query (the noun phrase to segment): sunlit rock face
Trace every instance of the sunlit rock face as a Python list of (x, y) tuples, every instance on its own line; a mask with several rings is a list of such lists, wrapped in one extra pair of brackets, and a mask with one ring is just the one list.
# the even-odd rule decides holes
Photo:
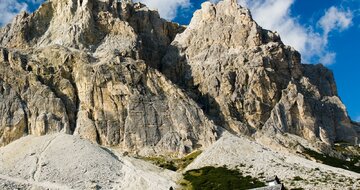
[(25, 135), (43, 135), (61, 132), (76, 135), (102, 145), (117, 147), (130, 152), (145, 155), (159, 154), (176, 156), (207, 147), (216, 141), (223, 128), (237, 134), (253, 135), (260, 133), (270, 137), (284, 138), (278, 134), (292, 133), (312, 142), (318, 142), (329, 145), (338, 140), (354, 141), (360, 131), (358, 126), (349, 119), (345, 107), (337, 95), (336, 87), (332, 72), (320, 65), (302, 65), (300, 54), (292, 48), (283, 44), (278, 34), (261, 28), (252, 18), (248, 10), (237, 5), (235, 1), (225, 0), (215, 5), (207, 2), (195, 13), (190, 25), (186, 27), (161, 19), (156, 11), (150, 10), (142, 4), (129, 1), (95, 0), (48, 0), (33, 14), (21, 13), (11, 23), (0, 30), (0, 146), (5, 145)]
[(0, 65), (0, 93), (1, 97), (0, 104), (0, 144), (4, 145), (27, 134), (42, 135), (60, 132), (78, 135), (103, 145), (117, 146), (129, 151), (144, 155), (157, 154), (183, 154), (199, 148), (204, 148), (216, 140), (216, 132), (215, 125), (205, 115), (198, 105), (157, 70), (161, 59), (166, 52), (167, 48), (177, 33), (185, 30), (182, 26), (162, 20), (157, 12), (149, 10), (145, 5), (128, 2), (86, 0), (82, 1), (67, 0), (54, 0), (45, 2), (34, 14), (20, 13), (12, 23), (2, 29), (0, 33), (1, 54)]
[(215, 5), (208, 2), (203, 4), (201, 10), (196, 11), (188, 28), (182, 33), (176, 36), (162, 62), (162, 71), (167, 77), (187, 91), (191, 97), (201, 105), (210, 118), (220, 125), (231, 131), (238, 133), (252, 134), (256, 131), (261, 131), (271, 135), (278, 133), (290, 133), (298, 135), (310, 141), (320, 141), (326, 144), (331, 144), (335, 141), (344, 140), (353, 142), (357, 134), (358, 127), (353, 124), (347, 114), (346, 109), (337, 95), (337, 91), (332, 72), (321, 65), (307, 65), (301, 64), (301, 56), (296, 50), (283, 44), (278, 34), (261, 28), (252, 18), (249, 11), (239, 6), (235, 1), (225, 0)]

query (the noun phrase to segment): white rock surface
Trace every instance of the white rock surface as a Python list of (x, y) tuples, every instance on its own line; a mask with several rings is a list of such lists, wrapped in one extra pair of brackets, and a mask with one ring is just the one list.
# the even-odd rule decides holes
[[(226, 165), (230, 168), (237, 169), (246, 175), (250, 175), (254, 177), (270, 177), (277, 175), (288, 189), (294, 188), (315, 189), (321, 190), (326, 189), (342, 189), (346, 188), (355, 189), (360, 189), (360, 174), (346, 170), (325, 165), (285, 152), (277, 152), (265, 147), (258, 143), (246, 137), (239, 137), (226, 132), (225, 131), (220, 139), (195, 159), (185, 170), (195, 169), (207, 166), (222, 166)], [(298, 181), (293, 179), (297, 176), (303, 179)]]
[(167, 190), (171, 187), (177, 187), (174, 181), (178, 178), (176, 173), (162, 169), (142, 161), (124, 157), (117, 155), (106, 149), (75, 136), (62, 134), (38, 137), (28, 136), (20, 139), (12, 143), (5, 147), (0, 148), (0, 189), (11, 189), (15, 188), (26, 189), (95, 189), (132, 189), (136, 190), (141, 189), (162, 189)]

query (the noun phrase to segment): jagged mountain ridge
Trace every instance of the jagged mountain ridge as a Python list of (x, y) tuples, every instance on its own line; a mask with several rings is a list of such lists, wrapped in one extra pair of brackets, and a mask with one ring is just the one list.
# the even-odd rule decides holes
[(0, 30), (1, 57), (0, 89), (0, 115), (2, 119), (0, 126), (0, 144), (5, 145), (27, 134), (44, 135), (62, 131), (80, 136), (103, 145), (116, 146), (142, 155), (161, 154), (183, 154), (199, 148), (207, 147), (215, 141), (220, 132), (217, 125), (239, 134), (275, 136), (282, 142), (282, 133), (294, 133), (314, 143), (330, 145), (335, 141), (344, 140), (351, 142), (359, 135), (359, 126), (349, 119), (345, 107), (337, 96), (336, 86), (331, 72), (321, 65), (302, 65), (299, 53), (282, 43), (278, 34), (263, 29), (253, 20), (249, 11), (239, 6), (232, 0), (226, 0), (215, 5), (208, 3), (203, 4), (202, 9), (196, 12), (188, 28), (161, 19), (156, 11), (152, 11), (140, 3), (122, 2), (107, 0), (49, 0), (32, 14), (20, 13), (13, 22)]
[[(178, 31), (182, 31), (183, 27), (166, 21), (160, 18), (157, 12), (151, 11), (142, 4), (122, 3), (115, 1), (66, 1), (54, 0), (45, 2), (37, 11), (30, 15), (23, 13), (16, 17), (13, 23), (2, 29), (1, 71), (2, 90), (1, 113), (2, 117), (1, 144), (5, 145), (25, 134), (42, 135), (59, 132), (72, 133), (104, 145), (122, 147), (132, 152), (143, 151), (138, 154), (168, 153), (172, 154), (177, 152), (181, 154), (192, 151), (196, 147), (207, 146), (217, 138), (214, 124), (206, 118), (201, 109), (179, 89), (153, 68), (160, 63), (160, 58)], [(45, 18), (47, 23), (39, 25)]]
[(238, 6), (235, 0), (220, 1), (217, 5), (207, 2), (202, 5), (202, 9), (196, 12), (188, 28), (182, 33), (176, 36), (163, 60), (163, 73), (173, 81), (181, 86), (192, 94), (192, 98), (196, 99), (206, 105), (206, 112), (222, 125), (237, 133), (251, 133), (260, 130), (272, 136), (276, 134), (289, 133), (298, 135), (312, 142), (317, 142), (330, 145), (337, 141), (346, 141), (353, 142), (359, 134), (359, 127), (350, 120), (345, 107), (338, 96), (336, 86), (332, 72), (321, 65), (315, 65), (301, 64), (301, 56), (296, 50), (283, 44), (278, 34), (261, 28), (252, 18), (249, 11)]

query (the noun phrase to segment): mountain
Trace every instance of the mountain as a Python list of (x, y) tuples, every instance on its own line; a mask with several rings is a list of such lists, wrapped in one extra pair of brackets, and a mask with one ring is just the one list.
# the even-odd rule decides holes
[(36, 12), (30, 15), (22, 13), (15, 18), (13, 23), (1, 29), (1, 71), (2, 98), (0, 115), (2, 119), (0, 144), (5, 145), (25, 134), (40, 135), (50, 134), (62, 131), (68, 134), (75, 134), (103, 145), (120, 146), (133, 152), (141, 150), (141, 154), (184, 152), (191, 152), (196, 147), (207, 146), (216, 140), (215, 125), (205, 115), (196, 103), (155, 69), (176, 33), (184, 30), (182, 26), (162, 20), (157, 12), (151, 11), (142, 4), (120, 3), (116, 1), (66, 1), (54, 0), (45, 2)]
[[(61, 155), (77, 152), (79, 147), (92, 147), (83, 156), (98, 154), (105, 156), (110, 161), (103, 160), (100, 156), (92, 159), (104, 161), (99, 164), (104, 167), (109, 163), (120, 168), (108, 169), (136, 178), (131, 171), (123, 170), (122, 156), (113, 157), (113, 151), (132, 157), (150, 158), (161, 157), (176, 159), (198, 150), (204, 151), (204, 155), (215, 158), (209, 165), (223, 164), (235, 167), (231, 160), (223, 162), (216, 157), (244, 147), (257, 150), (270, 148), (268, 154), (274, 155), (277, 151), (302, 157), (297, 153), (310, 150), (342, 160), (348, 157), (333, 148), (337, 142), (355, 143), (360, 136), (360, 126), (349, 118), (345, 107), (338, 95), (332, 72), (322, 65), (302, 64), (299, 52), (284, 44), (277, 33), (262, 28), (253, 20), (250, 11), (241, 7), (233, 0), (224, 0), (215, 5), (205, 1), (200, 10), (196, 11), (188, 27), (161, 19), (157, 12), (140, 3), (112, 0), (47, 0), (32, 15), (22, 11), (12, 22), (0, 30), (0, 147), (1, 159), (0, 179), (18, 182), (26, 187), (36, 186), (48, 188), (71, 181), (66, 188), (87, 188), (86, 179), (77, 179), (75, 175), (65, 179), (72, 167), (83, 161), (78, 157), (73, 160), (67, 157), (72, 164), (64, 166), (58, 177), (53, 176), (60, 166), (55, 164)], [(25, 145), (34, 150), (37, 164), (45, 151), (51, 167), (48, 171), (34, 165), (36, 176), (50, 176), (41, 178), (29, 175), (23, 168), (33, 161), (26, 149), (15, 153), (11, 151)], [(154, 185), (148, 177), (156, 174), (147, 174), (134, 180), (135, 185), (128, 188), (139, 188), (143, 178), (146, 182), (142, 188), (150, 188)], [(358, 178), (358, 174), (324, 168), (340, 175), (346, 175), (352, 180)], [(126, 184), (116, 186), (117, 175), (110, 184), (97, 184), (104, 188), (125, 188)], [(158, 181), (174, 185), (174, 180), (159, 174)], [(205, 158), (201, 156), (190, 167), (195, 168), (200, 167)], [(231, 142), (246, 142), (243, 147), (236, 143), (226, 143), (230, 137), (236, 139)], [(232, 146), (224, 152), (216, 147), (228, 144)], [(50, 152), (55, 152), (60, 156), (49, 157)], [(291, 161), (283, 171), (296, 164)], [(20, 165), (6, 162), (15, 159)], [(54, 186), (41, 183), (55, 181)], [(135, 166), (134, 172), (145, 171)], [(67, 152), (61, 148), (74, 147)], [(328, 188), (340, 187), (333, 183)], [(84, 169), (94, 167), (89, 165), (83, 165)], [(256, 154), (244, 152), (251, 155), (255, 160)], [(93, 180), (103, 180), (90, 175)], [(299, 173), (305, 176), (307, 169)], [(54, 136), (57, 142), (48, 139)], [(167, 185), (158, 188), (169, 189)], [(104, 151), (103, 147), (112, 147)], [(102, 171), (100, 167), (93, 171)], [(38, 150), (42, 145), (46, 148)], [(266, 170), (265, 166), (259, 170)]]
[(336, 86), (332, 72), (320, 65), (301, 64), (301, 56), (296, 50), (283, 44), (278, 34), (261, 28), (252, 18), (249, 11), (238, 7), (236, 1), (224, 1), (215, 6), (209, 3), (204, 3), (201, 10), (196, 12), (188, 28), (182, 33), (176, 36), (163, 60), (163, 73), (175, 83), (184, 88), (192, 94), (192, 98), (204, 105), (205, 111), (216, 123), (234, 132), (251, 134), (260, 130), (270, 133), (289, 133), (298, 135), (310, 141), (332, 144), (336, 141), (345, 141), (354, 142), (355, 137), (359, 136), (359, 127), (349, 119), (345, 107), (338, 96)]

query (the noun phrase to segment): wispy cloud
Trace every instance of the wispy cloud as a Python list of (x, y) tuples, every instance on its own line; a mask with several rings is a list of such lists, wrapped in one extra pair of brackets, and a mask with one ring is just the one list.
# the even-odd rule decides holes
[(339, 32), (343, 31), (347, 29), (352, 25), (353, 13), (349, 10), (343, 10), (333, 6), (326, 10), (326, 11), (323, 17), (322, 16), (318, 22), (318, 24), (322, 30), (322, 39), (323, 49), (326, 49), (321, 52), (320, 61), (321, 62), (325, 64), (330, 64), (334, 62), (336, 55), (335, 53), (326, 51), (329, 39), (329, 35), (330, 33), (335, 31)]
[(330, 36), (331, 33), (336, 32), (341, 32), (351, 27), (353, 18), (354, 18), (353, 13), (350, 9), (347, 10), (333, 6), (331, 7), (325, 11), (325, 13), (320, 19), (317, 24), (322, 30), (322, 41), (324, 49), (323, 50), (320, 55), (322, 55), (320, 58), (320, 62), (324, 63), (325, 64), (332, 64), (335, 59), (336, 55), (336, 53), (331, 52), (327, 51), (327, 47), (329, 42)]
[(21, 11), (26, 10), (27, 10), (28, 7), (26, 3), (24, 2), (21, 3), (17, 1), (11, 0), (1, 0), (0, 3), (0, 26), (6, 24), (11, 21), (11, 19)]
[(46, 0), (0, 0), (0, 26), (2, 26), (10, 22), (18, 13), (22, 11), (26, 11), (30, 12), (31, 9), (35, 6), (35, 7), (45, 1)]
[(342, 31), (350, 27), (352, 23), (353, 15), (353, 14), (350, 10), (344, 11), (346, 10), (341, 10), (333, 6), (328, 9), (325, 13), (323, 17), (319, 20), (318, 24), (320, 25), (323, 30), (324, 34), (324, 38), (327, 38), (330, 32), (335, 31)]
[[(324, 16), (321, 18), (316, 26), (305, 25), (300, 22), (297, 16), (292, 15), (291, 11), (291, 7), (296, 0), (238, 0), (239, 4), (250, 9), (255, 20), (264, 28), (276, 31), (280, 34), (284, 43), (294, 47), (296, 49), (301, 52), (304, 62), (320, 62), (324, 64), (332, 64), (336, 57), (336, 53), (332, 52), (328, 49), (329, 34), (334, 31), (342, 31), (350, 27), (352, 22), (353, 16), (351, 10), (346, 10), (346, 11), (336, 7), (331, 7), (325, 11)], [(316, 32), (319, 26), (321, 30), (320, 32)], [(217, 2), (220, 0), (210, 0), (213, 2)]]

